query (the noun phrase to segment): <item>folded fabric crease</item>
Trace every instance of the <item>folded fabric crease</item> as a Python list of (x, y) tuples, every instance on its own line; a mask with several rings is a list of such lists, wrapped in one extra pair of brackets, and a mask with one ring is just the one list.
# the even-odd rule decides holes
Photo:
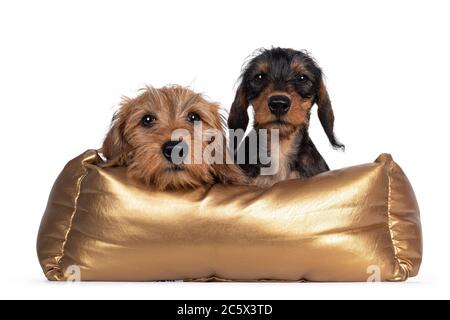
[(374, 278), (380, 281), (403, 281), (418, 274), (422, 257), (422, 239), (419, 210), (413, 190), (406, 176), (390, 155), (384, 154), (372, 163), (327, 172), (306, 180), (287, 180), (265, 190), (251, 186), (227, 186), (219, 185), (192, 190), (161, 192), (142, 185), (127, 176), (125, 167), (104, 168), (99, 164), (103, 161), (96, 150), (89, 150), (68, 163), (54, 184), (38, 235), (37, 248), (39, 261), (47, 279), (61, 281), (70, 278), (69, 272), (74, 266), (80, 269), (80, 280), (93, 281), (145, 281), (168, 280), (203, 281), (366, 281)]

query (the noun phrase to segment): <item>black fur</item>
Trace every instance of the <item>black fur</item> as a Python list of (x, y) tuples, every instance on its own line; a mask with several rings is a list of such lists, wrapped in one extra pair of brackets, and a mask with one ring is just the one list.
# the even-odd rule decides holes
[[(294, 88), (296, 93), (303, 98), (311, 98), (318, 106), (318, 116), (322, 126), (331, 144), (335, 148), (344, 149), (344, 145), (337, 140), (334, 134), (334, 116), (331, 103), (323, 81), (322, 71), (315, 61), (308, 53), (291, 49), (275, 48), (259, 50), (258, 55), (251, 59), (245, 67), (240, 78), (240, 84), (236, 93), (235, 99), (232, 105), (228, 121), (229, 129), (246, 129), (249, 121), (247, 110), (253, 99), (257, 98), (269, 84), (277, 91), (285, 91), (289, 88)], [(330, 169), (316, 148), (309, 136), (307, 124), (298, 131), (297, 156), (290, 164), (291, 169), (299, 172), (301, 176), (310, 177)], [(261, 165), (252, 165), (247, 162), (241, 166), (250, 177), (258, 176)], [(294, 61), (302, 66), (303, 71), (301, 75), (297, 74), (291, 66)], [(260, 65), (267, 66), (267, 72), (261, 72)], [(248, 151), (248, 138), (242, 143)], [(259, 124), (255, 123), (255, 130), (261, 129)], [(248, 161), (248, 152), (245, 160)]]

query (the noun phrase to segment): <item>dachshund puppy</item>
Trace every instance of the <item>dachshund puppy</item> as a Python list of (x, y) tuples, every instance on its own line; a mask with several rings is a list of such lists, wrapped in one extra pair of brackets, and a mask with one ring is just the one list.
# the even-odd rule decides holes
[[(249, 105), (253, 106), (255, 115), (254, 130), (258, 133), (262, 129), (266, 129), (269, 136), (277, 128), (279, 136), (278, 155), (274, 155), (278, 162), (278, 171), (274, 175), (261, 176), (261, 170), (264, 166), (259, 159), (259, 151), (255, 162), (251, 164), (249, 152), (250, 147), (248, 136), (237, 151), (245, 153), (245, 161), (240, 165), (246, 174), (251, 177), (254, 184), (262, 186), (270, 186), (279, 181), (292, 178), (301, 178), (310, 177), (330, 169), (308, 135), (308, 131), (311, 109), (315, 103), (318, 107), (318, 117), (327, 136), (333, 147), (343, 149), (344, 145), (338, 142), (334, 134), (334, 116), (332, 106), (322, 76), (322, 71), (312, 57), (305, 52), (290, 49), (274, 48), (261, 50), (257, 56), (250, 60), (244, 68), (234, 101), (231, 107), (228, 123), (229, 128), (234, 130), (247, 128), (249, 120), (247, 113)], [(236, 136), (231, 136), (236, 147), (240, 141), (236, 141)], [(270, 141), (267, 140), (268, 152), (272, 149)], [(258, 140), (262, 138), (257, 134)]]
[(160, 190), (190, 188), (195, 188), (204, 185), (210, 185), (216, 182), (239, 184), (245, 182), (245, 176), (237, 165), (226, 159), (226, 144), (223, 131), (224, 125), (223, 117), (219, 113), (219, 105), (205, 100), (201, 95), (181, 86), (170, 86), (157, 89), (150, 87), (143, 89), (138, 97), (134, 99), (125, 98), (118, 112), (114, 115), (111, 127), (103, 143), (103, 153), (107, 160), (104, 166), (127, 166), (127, 171), (130, 176), (139, 180)]

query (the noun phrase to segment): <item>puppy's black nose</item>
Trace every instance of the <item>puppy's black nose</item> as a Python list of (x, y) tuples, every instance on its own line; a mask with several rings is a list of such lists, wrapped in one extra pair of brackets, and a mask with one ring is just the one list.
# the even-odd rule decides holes
[(286, 114), (289, 110), (291, 105), (291, 101), (289, 97), (282, 95), (277, 95), (275, 96), (271, 96), (268, 103), (270, 111), (274, 114), (274, 115), (279, 116)]
[(177, 165), (180, 165), (186, 157), (188, 152), (188, 145), (183, 141), (168, 141), (162, 145), (162, 152), (165, 158), (170, 162)]

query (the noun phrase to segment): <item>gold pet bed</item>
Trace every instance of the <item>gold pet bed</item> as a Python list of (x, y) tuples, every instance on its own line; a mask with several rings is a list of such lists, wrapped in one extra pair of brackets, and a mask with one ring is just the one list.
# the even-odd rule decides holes
[(163, 192), (152, 190), (127, 177), (124, 167), (104, 168), (98, 165), (103, 161), (95, 150), (89, 150), (68, 163), (54, 184), (39, 232), (37, 246), (39, 261), (48, 280), (62, 280), (73, 279), (74, 273), (82, 281), (146, 281), (167, 280), (212, 281), (401, 281), (418, 274), (422, 255), (422, 241), (419, 211), (415, 196), (407, 177), (389, 155), (381, 155), (375, 162), (328, 172), (309, 179), (284, 181), (266, 190), (250, 186), (229, 186), (217, 185), (208, 188), (186, 191)]

